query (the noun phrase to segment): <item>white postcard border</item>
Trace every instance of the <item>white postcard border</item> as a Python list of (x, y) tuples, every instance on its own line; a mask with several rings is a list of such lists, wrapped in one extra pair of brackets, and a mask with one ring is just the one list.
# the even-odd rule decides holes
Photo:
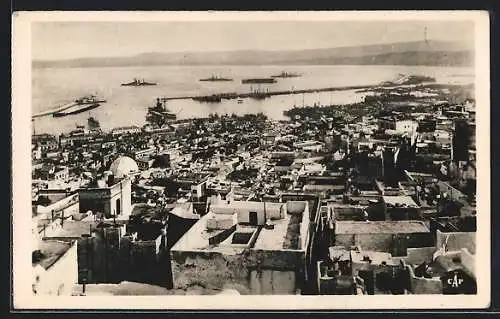
[[(488, 12), (474, 11), (417, 11), (367, 12), (363, 11), (349, 12), (102, 12), (16, 12), (13, 16), (12, 49), (12, 145), (13, 223), (12, 227), (13, 255), (13, 307), (17, 309), (144, 309), (175, 310), (186, 309), (271, 310), (392, 309), (443, 309), (484, 308), (489, 306), (491, 285), (490, 230), (490, 127), (489, 25)], [(477, 122), (477, 209), (478, 213), (476, 266), (478, 294), (463, 296), (427, 295), (328, 296), (216, 296), (171, 296), (53, 297), (31, 296), (30, 230), (31, 220), (30, 185), (31, 173), (30, 143), (31, 135), (31, 23), (38, 21), (160, 21), (178, 21), (262, 21), (351, 20), (405, 20), (467, 20), (475, 22), (476, 47), (475, 54)]]

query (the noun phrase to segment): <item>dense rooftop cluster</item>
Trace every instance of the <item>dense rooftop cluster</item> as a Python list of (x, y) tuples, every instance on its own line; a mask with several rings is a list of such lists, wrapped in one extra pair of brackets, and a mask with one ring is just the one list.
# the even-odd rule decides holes
[[(201, 285), (211, 290), (222, 288), (222, 276), (235, 285), (246, 285), (246, 280), (267, 268), (312, 279), (286, 291), (297, 289), (304, 294), (328, 294), (423, 293), (417, 289), (428, 289), (431, 293), (448, 291), (439, 276), (447, 276), (449, 271), (463, 271), (472, 279), (475, 275), (467, 262), (475, 253), (475, 244), (468, 236), (475, 231), (476, 162), (475, 157), (475, 103), (464, 88), (434, 84), (393, 87), (387, 85), (365, 90), (368, 94), (363, 102), (352, 105), (295, 107), (286, 112), (289, 121), (272, 121), (262, 114), (232, 115), (210, 114), (209, 118), (175, 121), (156, 131), (135, 127), (116, 128), (111, 132), (104, 132), (95, 126), (59, 136), (41, 135), (33, 136), (33, 210), (46, 211), (43, 207), (57, 207), (51, 212), (39, 221), (69, 217), (62, 212), (73, 202), (59, 205), (61, 200), (82, 190), (98, 186), (103, 176), (109, 178), (110, 163), (125, 163), (125, 155), (138, 167), (128, 169), (124, 177), (113, 179), (107, 187), (112, 192), (130, 177), (132, 210), (130, 219), (122, 221), (129, 228), (121, 236), (132, 236), (130, 240), (151, 250), (151, 263), (166, 263), (173, 274), (168, 280), (162, 277), (171, 287)], [(175, 228), (173, 218), (195, 220), (185, 229)], [(221, 273), (204, 276), (215, 264), (226, 267)], [(252, 281), (241, 293), (255, 293)], [(211, 261), (208, 252), (223, 254)], [(134, 262), (147, 259), (144, 251)], [(148, 283), (156, 280), (152, 269)], [(190, 269), (199, 266), (203, 271), (197, 273)], [(444, 249), (439, 258), (432, 255)], [(116, 164), (123, 170), (128, 164)], [(435, 267), (434, 276), (427, 270)], [(206, 259), (208, 264), (196, 264)], [(399, 287), (396, 283), (410, 282)]]

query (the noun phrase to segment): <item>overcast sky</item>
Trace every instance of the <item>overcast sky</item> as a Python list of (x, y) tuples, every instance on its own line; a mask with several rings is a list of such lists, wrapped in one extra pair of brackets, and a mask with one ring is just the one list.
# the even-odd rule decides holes
[(472, 45), (474, 37), (474, 26), (472, 22), (447, 21), (400, 21), (384, 22), (336, 21), (314, 22), (305, 21), (295, 22), (287, 21), (225, 22), (207, 21), (205, 22), (36, 22), (32, 24), (32, 58), (48, 60), (87, 57), (129, 56), (140, 53), (155, 52), (211, 51), (253, 49), (258, 50), (296, 50), (370, 44), (415, 41), (423, 40), (426, 27), (428, 40), (443, 40), (464, 42)]

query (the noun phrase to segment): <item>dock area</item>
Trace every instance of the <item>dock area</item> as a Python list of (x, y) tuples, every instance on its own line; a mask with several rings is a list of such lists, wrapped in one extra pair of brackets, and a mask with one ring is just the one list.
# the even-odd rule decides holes
[(199, 96), (190, 96), (168, 97), (163, 98), (163, 100), (175, 100), (190, 99), (202, 101), (203, 100), (212, 100), (216, 98), (223, 99), (233, 99), (258, 97), (265, 96), (267, 97), (281, 95), (289, 95), (294, 94), (313, 93), (333, 91), (355, 90), (366, 89), (376, 87), (381, 85), (364, 85), (362, 86), (355, 86), (333, 87), (310, 89), (291, 90), (273, 91), (258, 92), (238, 93), (222, 93), (209, 95)]
[(43, 116), (52, 115), (52, 114), (66, 110), (76, 105), (76, 103), (72, 102), (71, 102), (58, 107), (54, 109), (48, 111), (42, 112), (32, 115), (32, 118), (43, 117)]

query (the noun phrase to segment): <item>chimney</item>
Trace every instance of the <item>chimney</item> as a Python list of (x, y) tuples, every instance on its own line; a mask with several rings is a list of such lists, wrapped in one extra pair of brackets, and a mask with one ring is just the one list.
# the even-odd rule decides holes
[(114, 175), (112, 174), (111, 173), (108, 177), (107, 184), (108, 182), (108, 186), (112, 186), (114, 183)]

